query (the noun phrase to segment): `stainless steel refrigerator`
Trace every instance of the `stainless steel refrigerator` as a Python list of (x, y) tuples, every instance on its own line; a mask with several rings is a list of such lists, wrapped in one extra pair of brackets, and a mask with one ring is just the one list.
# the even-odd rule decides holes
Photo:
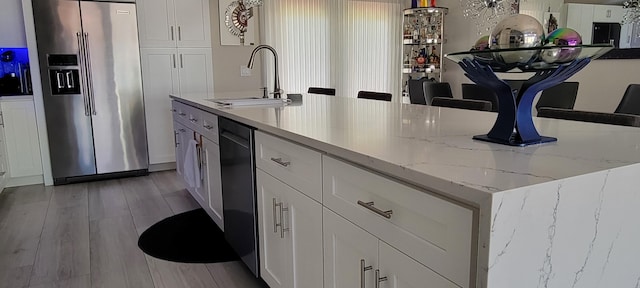
[(90, 179), (131, 174), (145, 174), (148, 169), (148, 158), (141, 75), (135, 2), (125, 1), (116, 2), (64, 0), (33, 0), (33, 8), (46, 118), (54, 184), (62, 184)]

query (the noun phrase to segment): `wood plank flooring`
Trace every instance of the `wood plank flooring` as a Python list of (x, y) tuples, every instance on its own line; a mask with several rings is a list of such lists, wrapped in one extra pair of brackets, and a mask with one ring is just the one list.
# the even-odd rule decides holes
[(179, 288), (183, 287), (234, 288), (263, 288), (268, 287), (261, 281), (256, 279), (241, 262), (231, 262), (208, 264), (190, 264), (169, 262), (146, 255), (137, 247), (138, 237), (145, 229), (164, 218), (200, 207), (186, 190), (174, 171), (154, 172), (150, 176), (49, 187), (38, 185), (8, 188), (0, 196), (0, 288), (85, 288), (89, 287), (122, 288)]

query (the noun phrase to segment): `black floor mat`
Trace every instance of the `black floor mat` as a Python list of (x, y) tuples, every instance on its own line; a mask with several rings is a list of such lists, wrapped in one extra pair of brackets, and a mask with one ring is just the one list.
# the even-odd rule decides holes
[(168, 261), (188, 263), (212, 263), (238, 260), (239, 259), (233, 250), (225, 240), (223, 233), (204, 210), (201, 208), (172, 216), (155, 224), (142, 233), (139, 238), (138, 245), (145, 253), (151, 256)]

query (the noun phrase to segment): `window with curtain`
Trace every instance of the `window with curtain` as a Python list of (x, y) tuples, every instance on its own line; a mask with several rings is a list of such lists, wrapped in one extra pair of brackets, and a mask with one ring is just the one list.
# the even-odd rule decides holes
[[(358, 91), (364, 90), (393, 93), (395, 101), (400, 101), (401, 41), (402, 12), (405, 0), (266, 0), (263, 5), (263, 16), (265, 43), (274, 47), (279, 53), (281, 86), (287, 93), (306, 92), (309, 87), (335, 87), (339, 96), (356, 97)], [(272, 58), (266, 58), (266, 72), (268, 83), (273, 83), (273, 70), (269, 69), (273, 62)]]

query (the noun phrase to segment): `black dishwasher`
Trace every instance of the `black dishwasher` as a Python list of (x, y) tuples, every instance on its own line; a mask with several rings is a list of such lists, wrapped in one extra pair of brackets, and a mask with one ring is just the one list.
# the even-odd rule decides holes
[(254, 274), (259, 277), (257, 225), (254, 156), (254, 130), (249, 127), (225, 118), (219, 117), (219, 137), (223, 203), (224, 231), (226, 240)]

